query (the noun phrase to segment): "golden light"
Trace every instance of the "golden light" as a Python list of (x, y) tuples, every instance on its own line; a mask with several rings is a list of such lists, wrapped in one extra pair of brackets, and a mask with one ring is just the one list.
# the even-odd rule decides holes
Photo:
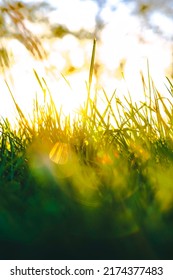
[(60, 142), (56, 142), (49, 154), (49, 157), (52, 162), (56, 164), (51, 166), (50, 167), (52, 173), (53, 171), (54, 176), (57, 177), (63, 178), (68, 177), (73, 175), (75, 171), (75, 167), (77, 163), (77, 156), (74, 150), (69, 143)]
[[(8, 117), (13, 124), (15, 123), (16, 114), (15, 113), (15, 107), (6, 85), (5, 79), (8, 84), (17, 103), (25, 115), (32, 117), (33, 105), (36, 95), (41, 106), (44, 102), (44, 95), (37, 80), (34, 75), (34, 69), (38, 74), (38, 75), (42, 80), (42, 76), (46, 81), (50, 91), (58, 110), (62, 107), (63, 116), (67, 116), (70, 114), (72, 118), (75, 114), (75, 112), (85, 102), (87, 90), (86, 87), (86, 82), (88, 78), (88, 70), (78, 70), (68, 76), (56, 70), (59, 68), (67, 68), (71, 65), (76, 68), (81, 66), (84, 62), (84, 57), (82, 51), (79, 47), (76, 50), (72, 48), (72, 52), (70, 55), (61, 45), (61, 47), (64, 52), (64, 57), (63, 59), (59, 52), (59, 56), (63, 60), (57, 59), (56, 51), (50, 55), (50, 61), (46, 61), (40, 62), (33, 59), (21, 44), (14, 40), (7, 46), (10, 48), (14, 47), (16, 51), (14, 52), (15, 64), (6, 70), (5, 77), (1, 77), (0, 83), (2, 84), (3, 94), (0, 109), (1, 109), (1, 113), (4, 117)], [(64, 40), (69, 43), (75, 43), (78, 41), (74, 37), (69, 35)], [(52, 69), (51, 60), (55, 62)], [(58, 65), (60, 61), (63, 65)], [(64, 61), (64, 66), (62, 62), (62, 61)]]
[[(145, 30), (146, 43), (141, 43), (139, 39), (141, 28), (136, 17), (132, 17), (129, 13), (129, 9), (126, 5), (121, 3), (116, 11), (112, 12), (107, 6), (101, 11), (106, 23), (104, 29), (100, 32), (101, 38), (101, 42), (97, 44), (96, 55), (96, 60), (102, 66), (99, 74), (98, 81), (94, 80), (93, 91), (93, 95), (96, 87), (98, 96), (100, 96), (101, 88), (104, 88), (108, 96), (111, 96), (114, 90), (117, 89), (117, 95), (121, 97), (130, 93), (133, 100), (138, 101), (144, 98), (143, 89), (140, 73), (142, 71), (147, 78), (147, 59), (149, 62), (150, 73), (156, 86), (160, 92), (166, 94), (165, 79), (165, 70), (169, 68), (171, 60), (170, 44), (160, 38), (160, 37), (149, 30)], [(88, 78), (92, 46), (92, 40), (79, 40), (70, 33), (62, 38), (44, 39), (43, 44), (49, 53), (49, 59), (42, 62), (35, 61), (21, 44), (16, 40), (8, 40), (7, 47), (14, 53), (15, 63), (6, 73), (6, 77), (15, 98), (25, 115), (32, 114), (33, 106), (33, 101), (37, 93), (39, 103), (42, 104), (43, 100), (43, 95), (33, 73), (34, 68), (40, 77), (44, 77), (49, 87), (58, 110), (62, 107), (64, 116), (70, 115), (74, 117), (76, 112), (85, 101), (87, 95), (86, 84)], [(59, 9), (51, 13), (50, 19), (51, 23), (64, 24), (71, 30), (76, 31), (83, 28), (92, 32), (94, 29), (94, 19), (99, 7), (92, 1), (81, 2), (77, 0), (74, 1), (62, 0), (58, 3)], [(0, 82), (2, 90), (0, 108), (2, 116), (7, 117), (14, 121), (15, 117), (14, 112), (14, 107), (7, 88), (3, 81), (3, 77), (0, 77)], [(98, 105), (102, 112), (104, 105), (101, 101)], [(37, 26), (36, 31), (42, 30), (43, 26)], [(153, 20), (157, 19), (160, 15), (154, 15)], [(167, 22), (168, 28), (170, 31), (170, 22)], [(123, 69), (120, 68), (123, 60)], [(123, 76), (121, 72), (123, 70)]]

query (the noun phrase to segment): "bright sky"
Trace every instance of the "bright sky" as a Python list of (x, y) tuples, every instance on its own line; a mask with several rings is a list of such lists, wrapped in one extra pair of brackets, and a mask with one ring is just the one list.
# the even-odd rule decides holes
[(68, 29), (74, 32), (77, 31), (82, 28), (88, 30), (92, 32), (94, 30), (95, 22), (95, 16), (98, 10), (96, 3), (90, 0), (85, 1), (75, 0), (72, 1), (68, 0), (61, 0), (57, 1), (58, 9), (51, 14), (51, 22), (54, 23), (59, 24), (66, 25)]
[[(101, 33), (101, 42), (97, 43), (96, 59), (102, 66), (99, 70), (99, 81), (96, 85), (100, 88), (103, 87), (109, 96), (117, 87), (117, 92), (121, 95), (125, 94), (128, 88), (133, 98), (136, 100), (142, 99), (142, 88), (140, 80), (140, 71), (146, 72), (147, 58), (149, 61), (151, 74), (159, 90), (164, 91), (165, 89), (163, 85), (165, 81), (164, 77), (165, 70), (169, 68), (171, 60), (171, 54), (170, 45), (167, 40), (162, 40), (158, 35), (147, 29), (141, 27), (137, 18), (129, 13), (129, 7), (118, 0), (108, 0), (101, 14), (106, 26)], [(11, 85), (15, 98), (25, 113), (32, 113), (32, 108), (33, 100), (35, 93), (40, 91), (37, 83), (33, 74), (33, 67), (41, 75), (45, 77), (48, 82), (57, 106), (63, 105), (64, 114), (68, 114), (73, 112), (84, 102), (86, 94), (86, 87), (85, 83), (88, 78), (89, 67), (92, 47), (92, 40), (77, 40), (73, 35), (67, 35), (62, 38), (55, 38), (51, 40), (44, 40), (44, 47), (50, 50), (49, 61), (43, 65), (33, 60), (23, 46), (15, 40), (8, 42), (8, 47), (13, 50), (14, 56), (16, 63), (7, 74), (8, 80)], [(64, 24), (73, 32), (83, 29), (94, 32), (95, 16), (98, 11), (98, 7), (95, 2), (89, 0), (85, 1), (75, 0), (59, 0), (56, 2), (58, 9), (50, 13), (50, 19), (51, 23), (58, 24)], [(12, 107), (12, 102), (8, 100), (9, 94), (1, 76), (0, 81), (0, 86), (3, 92), (1, 93), (0, 114), (14, 119)], [(153, 13), (153, 23), (159, 22), (162, 29), (169, 37), (173, 29), (173, 22), (158, 13)], [(119, 67), (121, 62), (126, 61), (124, 71), (126, 82), (122, 81)], [(44, 27), (38, 26), (34, 27), (30, 25), (30, 28), (36, 33)], [(139, 40), (140, 34), (145, 35), (145, 44)], [(73, 73), (69, 74), (68, 69), (72, 66), (77, 69)], [(116, 10), (110, 9), (116, 2), (119, 3)], [(65, 75), (71, 86), (71, 89), (61, 74)], [(53, 3), (55, 6), (55, 1), (48, 1)], [(47, 74), (48, 68), (50, 76)], [(56, 74), (56, 80), (53, 78)]]

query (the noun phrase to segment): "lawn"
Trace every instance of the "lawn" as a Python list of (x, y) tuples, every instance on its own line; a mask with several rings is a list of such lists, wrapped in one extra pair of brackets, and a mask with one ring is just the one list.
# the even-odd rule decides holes
[(94, 41), (89, 77), (86, 88), (87, 92), (87, 99), (76, 114), (76, 119), (71, 119), (69, 115), (64, 119), (61, 111), (57, 110), (50, 91), (45, 79), (34, 72), (35, 77), (44, 94), (48, 97), (43, 106), (35, 99), (33, 114), (30, 119), (26, 117), (16, 102), (9, 85), (7, 85), (17, 113), (17, 128), (12, 127), (7, 119), (1, 118), (0, 125), (0, 237), (1, 259), (173, 259), (173, 185), (172, 181), (173, 167), (173, 84), (169, 78), (167, 88), (170, 98), (165, 98), (156, 88), (148, 71), (148, 78), (142, 76), (145, 100), (138, 104), (132, 101), (130, 94), (123, 101), (118, 98), (115, 90), (110, 98), (103, 89), (105, 105), (104, 111), (100, 112), (97, 103), (97, 91), (91, 99), (91, 89), (94, 65), (95, 45)]

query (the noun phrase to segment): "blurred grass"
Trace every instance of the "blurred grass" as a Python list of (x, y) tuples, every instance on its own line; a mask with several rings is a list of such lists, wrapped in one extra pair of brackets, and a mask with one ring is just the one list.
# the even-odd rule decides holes
[[(43, 258), (120, 258), (172, 258), (173, 244), (172, 240), (173, 190), (172, 178), (173, 166), (173, 114), (172, 99), (173, 83), (168, 79), (168, 91), (170, 95), (170, 99), (163, 97), (155, 87), (148, 70), (147, 82), (142, 75), (145, 100), (138, 105), (132, 102), (130, 96), (123, 101), (118, 98), (115, 91), (110, 98), (103, 89), (105, 108), (101, 114), (97, 104), (97, 91), (92, 99), (90, 93), (91, 89), (96, 42), (94, 41), (89, 78), (87, 85), (87, 99), (85, 103), (76, 114), (75, 120), (71, 120), (70, 116), (62, 120), (62, 111), (58, 112), (45, 79), (33, 71), (45, 98), (45, 103), (41, 107), (36, 97), (31, 120), (27, 119), (15, 100), (12, 92), (8, 83), (6, 83), (12, 98), (18, 114), (18, 128), (12, 129), (7, 119), (0, 122), (0, 239), (3, 253), (1, 257), (10, 258)], [(20, 249), (19, 254), (12, 252), (5, 246), (9, 241), (13, 249), (16, 243)], [(59, 247), (59, 254), (54, 248)], [(37, 247), (37, 253), (32, 251)], [(102, 245), (105, 249), (100, 252)]]

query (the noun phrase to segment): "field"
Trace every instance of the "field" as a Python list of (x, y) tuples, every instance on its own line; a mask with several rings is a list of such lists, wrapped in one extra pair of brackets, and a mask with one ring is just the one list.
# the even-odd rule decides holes
[(145, 100), (137, 104), (132, 101), (130, 93), (123, 101), (118, 98), (115, 90), (110, 98), (103, 89), (105, 104), (104, 112), (100, 112), (97, 103), (97, 93), (91, 98), (91, 90), (94, 62), (95, 46), (92, 55), (89, 77), (86, 88), (88, 96), (85, 103), (77, 113), (75, 119), (62, 118), (62, 112), (57, 110), (46, 81), (35, 72), (35, 77), (45, 96), (45, 104), (41, 106), (36, 98), (34, 105), (33, 114), (29, 120), (18, 106), (8, 83), (9, 92), (16, 108), (18, 125), (15, 129), (10, 125), (9, 120), (1, 118), (0, 125), (0, 237), (1, 259), (173, 259), (173, 185), (172, 181), (173, 167), (173, 84), (169, 78), (167, 88), (170, 98), (166, 98), (156, 89), (149, 72), (147, 79), (142, 76)]

